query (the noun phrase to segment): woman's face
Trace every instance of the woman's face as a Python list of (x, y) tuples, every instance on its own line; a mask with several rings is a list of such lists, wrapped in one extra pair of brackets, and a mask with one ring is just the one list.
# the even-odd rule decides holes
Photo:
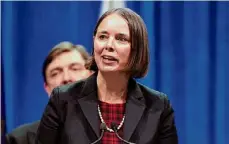
[(94, 38), (94, 55), (97, 66), (99, 70), (99, 71), (106, 72), (118, 72), (125, 71), (128, 62), (131, 49), (130, 36), (129, 28), (126, 20), (124, 19), (120, 16), (116, 14), (113, 14), (109, 15), (105, 18), (103, 20), (98, 27), (97, 32)]

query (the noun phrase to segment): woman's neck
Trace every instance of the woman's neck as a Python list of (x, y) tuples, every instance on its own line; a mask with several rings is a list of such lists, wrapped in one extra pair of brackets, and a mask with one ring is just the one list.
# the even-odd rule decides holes
[(98, 94), (99, 100), (104, 102), (111, 103), (115, 103), (113, 104), (120, 103), (124, 103), (126, 102), (127, 92), (127, 87), (129, 78), (127, 75), (118, 73), (112, 73), (106, 74), (99, 72), (98, 71), (97, 82), (98, 90)]

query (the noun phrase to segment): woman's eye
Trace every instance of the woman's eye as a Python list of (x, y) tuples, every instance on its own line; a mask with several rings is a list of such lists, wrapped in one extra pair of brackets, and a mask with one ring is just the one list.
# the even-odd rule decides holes
[(107, 36), (105, 35), (100, 35), (99, 38), (101, 40), (107, 39)]
[(123, 38), (119, 38), (120, 41), (127, 41), (127, 39)]
[(123, 37), (117, 37), (116, 39), (121, 42), (129, 42), (129, 40), (127, 38)]

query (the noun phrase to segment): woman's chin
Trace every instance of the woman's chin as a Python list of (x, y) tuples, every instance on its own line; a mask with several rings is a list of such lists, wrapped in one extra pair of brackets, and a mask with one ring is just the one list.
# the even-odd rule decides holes
[(108, 72), (106, 73), (111, 72), (119, 72), (115, 69), (109, 68), (105, 68), (98, 70), (102, 72)]

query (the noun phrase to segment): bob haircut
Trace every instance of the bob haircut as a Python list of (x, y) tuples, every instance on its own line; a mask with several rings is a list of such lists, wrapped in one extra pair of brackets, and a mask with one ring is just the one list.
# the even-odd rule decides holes
[[(98, 21), (95, 27), (94, 31), (93, 36), (96, 36), (97, 30), (100, 24), (103, 20), (103, 19), (112, 14), (116, 14), (120, 16), (127, 21), (128, 26), (129, 28), (130, 34), (131, 50), (129, 60), (127, 66), (127, 74), (128, 74), (133, 78), (141, 78), (145, 76), (147, 74), (149, 65), (149, 53), (148, 36), (146, 27), (144, 22), (140, 16), (138, 14), (131, 10), (127, 8), (115, 8), (117, 9), (113, 9), (109, 10), (102, 15)], [(98, 68), (95, 61), (94, 56), (94, 49), (93, 51), (91, 60), (88, 62), (87, 67), (91, 70), (98, 71)]]

